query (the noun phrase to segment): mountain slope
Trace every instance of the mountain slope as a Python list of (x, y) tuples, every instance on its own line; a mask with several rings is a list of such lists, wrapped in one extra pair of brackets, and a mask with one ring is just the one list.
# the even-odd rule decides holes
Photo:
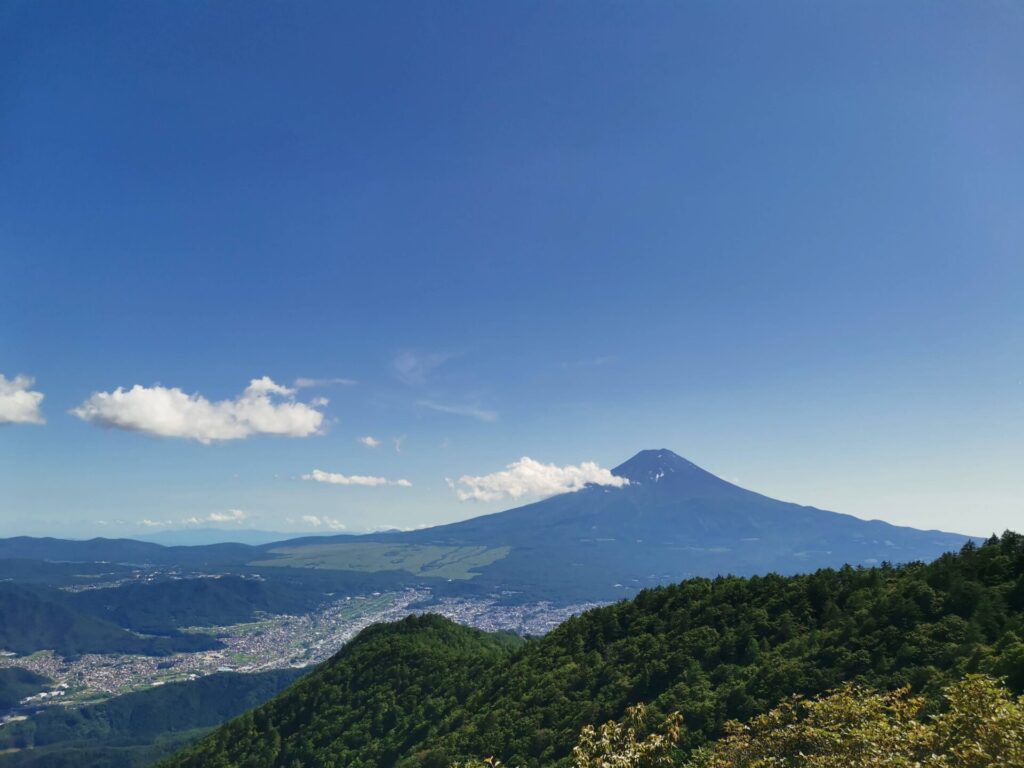
[(47, 689), (51, 681), (47, 678), (24, 668), (16, 667), (0, 668), (0, 711), (13, 707), (26, 697)]
[(509, 556), (479, 570), (481, 575), (465, 587), (477, 591), (516, 590), (541, 598), (610, 599), (632, 595), (639, 588), (701, 575), (811, 572), (817, 568), (933, 559), (944, 552), (959, 549), (969, 537), (935, 531), (921, 531), (776, 500), (726, 482), (668, 450), (644, 450), (612, 471), (630, 482), (624, 487), (591, 486), (518, 508), (448, 525), (399, 534), (381, 534), (370, 539), (455, 545), (511, 546)]
[(135, 631), (158, 634), (172, 632), (177, 628), (232, 624), (252, 620), (259, 611), (273, 614), (288, 613), (304, 613), (314, 610), (328, 598), (304, 584), (291, 584), (228, 575), (217, 578), (196, 578), (126, 584), (111, 588), (81, 591), (66, 595), (64, 602), (79, 612), (90, 614)]
[(25, 721), (12, 723), (0, 729), (0, 768), (104, 768), (115, 765), (124, 767), (147, 764), (197, 738), (207, 730), (267, 700), (298, 678), (305, 670), (286, 669), (253, 674), (220, 673), (189, 682), (173, 683), (116, 697), (100, 703), (73, 708), (49, 708)]
[(243, 564), (258, 554), (258, 549), (245, 544), (225, 543), (200, 546), (162, 546), (158, 544), (128, 539), (109, 539), (100, 537), (88, 540), (70, 540), (47, 537), (35, 537), (19, 536), (0, 540), (0, 559), (22, 559), (61, 562), (107, 562), (127, 564), (168, 565), (194, 567), (236, 565)]
[(212, 528), (186, 528), (158, 532), (151, 535), (140, 536), (137, 540), (161, 545), (166, 547), (175, 546), (202, 546), (218, 544), (240, 544), (257, 546), (293, 538), (293, 534), (252, 529)]
[(51, 592), (43, 588), (30, 588), (0, 582), (0, 648), (20, 654), (26, 654), (41, 650), (52, 650), (62, 656), (75, 656), (85, 653), (135, 653), (151, 655), (168, 655), (175, 652), (210, 650), (223, 647), (222, 643), (208, 636), (195, 634), (177, 633), (162, 637), (142, 637), (103, 619), (75, 610), (65, 604), (63, 593)]
[(912, 529), (776, 500), (726, 482), (666, 449), (643, 451), (612, 471), (630, 482), (622, 487), (590, 486), (507, 511), (422, 530), (357, 536), (306, 537), (259, 546), (224, 544), (196, 547), (168, 547), (128, 540), (95, 539), (83, 542), (24, 538), (0, 540), (0, 556), (60, 561), (132, 563), (294, 575), (317, 570), (345, 576), (345, 583), (379, 589), (422, 583), (431, 585), (438, 594), (504, 594), (507, 600), (568, 602), (620, 599), (646, 587), (698, 576), (809, 572), (818, 568), (933, 559), (944, 552), (958, 549), (969, 538), (963, 535)]
[[(661, 546), (690, 553), (691, 558), (702, 552), (735, 553), (744, 557), (738, 571), (765, 569), (747, 559), (751, 556), (763, 562), (794, 558), (813, 567), (818, 559), (836, 559), (841, 551), (853, 554), (838, 564), (861, 564), (864, 559), (919, 559), (923, 553), (934, 557), (951, 548), (960, 548), (967, 536), (912, 529), (776, 500), (726, 482), (667, 450), (647, 450), (612, 470), (613, 474), (631, 481), (624, 487), (589, 486), (581, 491), (559, 495), (519, 508), (458, 523), (401, 534), (401, 538), (484, 544), (497, 541), (517, 546), (562, 545), (577, 542), (615, 542), (621, 545), (642, 543), (656, 550)], [(887, 553), (894, 558), (878, 558)]]
[(431, 724), (440, 722), (447, 712), (460, 709), (483, 675), (506, 659), (521, 640), (512, 636), (491, 635), (457, 625), (437, 616), (410, 617), (390, 625), (375, 625), (365, 630), (330, 661), (288, 690), (287, 694), (246, 715), (208, 737), (182, 763), (197, 766), (244, 765), (390, 765), (412, 745), (431, 735)]
[(793, 694), (819, 694), (851, 679), (882, 689), (908, 684), (930, 696), (966, 672), (983, 671), (1005, 676), (1016, 693), (1024, 689), (1024, 536), (1010, 534), (926, 565), (862, 569), (823, 570), (809, 576), (699, 579), (643, 592), (633, 600), (587, 612), (505, 658), (467, 642), (467, 631), (433, 616), (368, 629), (339, 654), (271, 702), (221, 728), (189, 750), (163, 764), (168, 768), (268, 767), (300, 765), (393, 766), (447, 766), (456, 758), (495, 755), (514, 766), (564, 765), (581, 726), (620, 717), (629, 704), (649, 701), (657, 712), (682, 711), (687, 728), (683, 745), (691, 748), (719, 735), (726, 719), (747, 719)]

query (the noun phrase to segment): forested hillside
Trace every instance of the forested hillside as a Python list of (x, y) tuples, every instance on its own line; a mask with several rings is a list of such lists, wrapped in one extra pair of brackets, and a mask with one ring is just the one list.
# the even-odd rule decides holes
[(50, 683), (49, 679), (24, 668), (16, 667), (0, 668), (0, 709), (5, 709), (16, 705), (24, 698), (46, 689)]
[(26, 655), (38, 650), (52, 650), (61, 656), (70, 657), (85, 653), (135, 653), (153, 655), (166, 655), (176, 652), (206, 650), (222, 647), (220, 641), (206, 635), (170, 632), (161, 637), (142, 637), (101, 618), (84, 613), (66, 605), (65, 593), (40, 587), (24, 587), (7, 583), (0, 583), (0, 648)]
[(274, 700), (219, 729), (191, 749), (164, 764), (170, 768), (211, 768), (308, 765), (335, 766), (447, 765), (457, 759), (494, 755), (515, 766), (566, 764), (583, 725), (621, 718), (628, 705), (647, 701), (653, 714), (680, 711), (685, 723), (680, 744), (687, 750), (720, 736), (727, 719), (745, 720), (769, 710), (790, 694), (817, 695), (852, 680), (879, 690), (906, 685), (935, 702), (943, 687), (973, 671), (1005, 676), (1012, 692), (1024, 690), (1024, 537), (1008, 533), (979, 547), (971, 544), (932, 563), (867, 569), (824, 570), (804, 576), (700, 579), (642, 592), (637, 598), (572, 618), (546, 637), (508, 654), (495, 641), (432, 616), (368, 629), (329, 662)]
[(302, 675), (302, 670), (287, 669), (255, 674), (221, 673), (190, 682), (174, 683), (120, 696), (101, 703), (72, 708), (52, 707), (27, 720), (0, 727), (0, 768), (127, 768), (145, 765), (201, 736), (205, 731), (267, 700)]
[[(481, 680), (505, 661), (522, 640), (512, 635), (491, 635), (455, 624), (438, 616), (409, 617), (397, 623), (370, 627), (329, 662), (316, 671), (310, 685), (304, 680), (289, 689), (288, 694), (239, 719), (217, 734), (215, 749), (201, 748), (186, 763), (190, 765), (218, 766), (238, 763), (248, 765), (305, 764), (315, 755), (329, 755), (338, 764), (390, 765), (434, 731), (431, 725), (442, 720), (448, 712), (460, 710)], [(220, 739), (238, 740), (237, 750)]]
[[(222, 644), (210, 635), (182, 632), (186, 627), (220, 626), (250, 621), (263, 614), (299, 614), (314, 611), (337, 597), (337, 590), (367, 591), (380, 585), (395, 586), (391, 573), (367, 584), (361, 575), (311, 569), (279, 569), (268, 576), (236, 575), (132, 581), (108, 588), (67, 591), (45, 584), (0, 582), (0, 648), (23, 654), (48, 649), (66, 657), (86, 653), (138, 653), (158, 655), (220, 648)], [(140, 637), (137, 632), (157, 637)], [(19, 563), (18, 570), (28, 570)]]
[(113, 588), (81, 591), (67, 595), (65, 602), (77, 610), (140, 632), (165, 633), (176, 628), (232, 624), (251, 620), (259, 613), (302, 613), (314, 610), (327, 599), (324, 593), (304, 584), (289, 584), (281, 580), (270, 581), (236, 576), (224, 576), (219, 578), (196, 578), (160, 581), (151, 583), (129, 583)]

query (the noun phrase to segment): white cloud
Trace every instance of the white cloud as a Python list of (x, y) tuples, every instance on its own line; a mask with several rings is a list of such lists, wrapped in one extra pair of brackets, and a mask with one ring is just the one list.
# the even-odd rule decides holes
[(295, 390), (277, 384), (267, 376), (252, 381), (243, 393), (234, 399), (212, 402), (198, 394), (189, 395), (177, 388), (133, 386), (129, 391), (120, 387), (112, 392), (97, 392), (71, 412), (79, 418), (99, 425), (161, 436), (194, 439), (205, 444), (215, 441), (240, 439), (259, 434), (267, 434), (303, 437), (318, 433), (325, 417), (314, 405), (294, 401)]
[(401, 453), (403, 445), (406, 439), (406, 435), (403, 435), (392, 438), (394, 446), (395, 453)]
[(40, 405), (44, 397), (43, 393), (30, 390), (34, 383), (34, 378), (22, 375), (17, 375), (12, 379), (8, 380), (4, 375), (0, 373), (0, 425), (20, 423), (37, 424), (44, 424), (45, 420), (40, 411)]
[(411, 487), (412, 483), (405, 479), (391, 480), (382, 477), (354, 475), (348, 476), (342, 474), (323, 471), (315, 468), (312, 472), (301, 476), (303, 480), (339, 485), (378, 486), (390, 486)]
[(346, 530), (346, 525), (339, 520), (325, 516), (303, 515), (300, 520), (306, 524), (316, 528), (324, 527), (333, 530)]
[(505, 470), (482, 476), (462, 476), (456, 481), (446, 480), (455, 491), (460, 501), (492, 501), (504, 498), (518, 498), (526, 496), (547, 496), (580, 490), (588, 483), (620, 487), (628, 484), (629, 480), (618, 476), (592, 462), (584, 462), (577, 466), (569, 465), (562, 467), (552, 464), (544, 464), (528, 457), (524, 457), (507, 466)]
[(365, 446), (370, 448), (374, 448), (378, 447), (381, 443), (381, 441), (371, 436), (367, 435), (358, 438), (358, 442)]
[(356, 385), (356, 380), (345, 378), (315, 378), (299, 377), (294, 382), (293, 386), (296, 388), (320, 388), (338, 385)]
[(247, 519), (249, 515), (245, 511), (238, 509), (230, 509), (225, 512), (214, 512), (207, 516), (207, 520), (211, 522), (235, 522), (239, 523)]
[(436, 411), (449, 414), (471, 417), (486, 422), (492, 422), (497, 420), (498, 416), (497, 412), (470, 405), (454, 405), (438, 403), (432, 401), (422, 400), (417, 402), (417, 405)]
[(269, 394), (274, 394), (289, 397), (295, 395), (295, 389), (290, 388), (277, 384), (268, 376), (264, 376), (260, 378), (251, 380), (246, 392), (256, 395)]
[(175, 521), (169, 520), (163, 521), (143, 520), (137, 523), (148, 527), (169, 526), (175, 525), (182, 526), (194, 526), (212, 523), (241, 523), (250, 517), (249, 513), (239, 509), (229, 509), (222, 512), (212, 512), (205, 516), (201, 517), (195, 515)]
[(410, 386), (421, 386), (425, 384), (430, 375), (434, 370), (453, 356), (445, 353), (424, 353), (409, 351), (405, 351), (398, 354), (392, 361), (392, 369), (399, 380)]

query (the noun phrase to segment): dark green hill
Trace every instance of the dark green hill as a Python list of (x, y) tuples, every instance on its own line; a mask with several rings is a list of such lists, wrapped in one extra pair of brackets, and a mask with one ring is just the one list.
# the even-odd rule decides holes
[(107, 562), (83, 563), (61, 563), (43, 560), (21, 559), (9, 559), (0, 559), (0, 581), (11, 581), (23, 584), (32, 584), (56, 586), (91, 584), (130, 577), (134, 568)]
[[(299, 677), (303, 671), (290, 669), (254, 674), (218, 673), (192, 682), (175, 683), (117, 697), (101, 703), (76, 708), (50, 707), (28, 720), (0, 727), (0, 768), (122, 768), (145, 765), (242, 712), (264, 702)], [(7, 754), (1, 754), (6, 750), (20, 750)]]
[(435, 726), (451, 711), (459, 711), (490, 672), (507, 661), (512, 650), (524, 641), (513, 636), (492, 635), (455, 624), (438, 616), (430, 615), (369, 627), (328, 662), (288, 690), (286, 694), (214, 733), (184, 764), (197, 766), (258, 765), (315, 765), (313, 756), (330, 754), (337, 765), (390, 766), (411, 748), (433, 734)]
[(260, 551), (256, 548), (242, 544), (228, 543), (199, 546), (162, 546), (158, 544), (127, 539), (110, 539), (99, 537), (88, 540), (68, 540), (49, 537), (33, 537), (19, 536), (0, 540), (0, 558), (9, 558), (66, 562), (106, 562), (139, 565), (167, 565), (197, 567), (219, 567), (244, 564)]
[(691, 747), (719, 735), (726, 718), (746, 719), (792, 694), (818, 694), (852, 678), (882, 689), (907, 684), (928, 695), (967, 672), (979, 670), (1006, 676), (1015, 692), (1024, 687), (1024, 536), (1009, 533), (978, 548), (971, 544), (932, 563), (862, 569), (823, 570), (808, 576), (700, 579), (644, 591), (633, 600), (585, 613), (509, 656), (501, 653), (492, 640), (432, 616), (369, 629), (330, 661), (277, 698), (214, 732), (193, 748), (163, 764), (175, 768), (249, 768), (303, 765), (341, 766), (446, 765), (457, 757), (496, 755), (510, 765), (541, 766), (565, 761), (582, 725), (621, 717), (627, 705), (650, 701), (656, 711), (682, 710), (688, 728), (683, 742)]
[(316, 610), (325, 603), (347, 594), (364, 594), (370, 591), (401, 588), (410, 584), (408, 575), (389, 573), (372, 574), (334, 570), (275, 568), (264, 576), (244, 575), (181, 578), (125, 583), (116, 587), (59, 594), (61, 602), (73, 609), (139, 632), (158, 634), (173, 634), (182, 627), (219, 626), (253, 620), (259, 614), (300, 614)]
[(315, 609), (324, 601), (325, 595), (300, 584), (290, 584), (280, 581), (271, 582), (236, 576), (226, 576), (218, 578), (192, 578), (143, 583), (130, 583), (114, 588), (82, 591), (68, 595), (66, 602), (76, 610), (96, 616), (137, 631), (161, 633), (173, 628), (232, 624), (251, 620), (258, 612), (277, 613), (304, 613)]
[(51, 681), (47, 678), (23, 668), (15, 667), (0, 668), (0, 711), (13, 707), (26, 697), (47, 689)]
[(64, 603), (64, 593), (42, 588), (24, 587), (8, 583), (0, 583), (0, 648), (20, 654), (26, 654), (41, 650), (52, 650), (63, 656), (75, 656), (85, 653), (136, 653), (152, 655), (166, 655), (175, 652), (205, 650), (222, 647), (221, 643), (206, 635), (178, 633), (162, 637), (142, 637), (112, 623), (73, 609)]
[[(181, 633), (183, 627), (217, 626), (250, 621), (260, 614), (299, 614), (313, 611), (341, 595), (400, 588), (413, 583), (408, 575), (388, 572), (368, 573), (316, 569), (274, 568), (265, 577), (253, 574), (129, 581), (118, 586), (70, 592), (53, 588), (47, 584), (90, 580), (90, 567), (109, 568), (109, 564), (53, 564), (42, 561), (0, 561), (0, 566), (35, 579), (24, 583), (0, 582), (0, 647), (22, 654), (50, 648), (67, 657), (88, 652), (124, 652), (162, 654), (178, 651), (203, 650), (221, 646), (209, 636)], [(142, 639), (132, 632), (163, 636)], [(45, 571), (50, 567), (55, 571), (48, 580)]]

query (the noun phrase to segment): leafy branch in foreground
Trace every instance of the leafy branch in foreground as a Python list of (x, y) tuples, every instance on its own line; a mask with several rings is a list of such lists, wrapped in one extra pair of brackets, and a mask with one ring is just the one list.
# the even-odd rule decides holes
[(648, 717), (644, 705), (640, 704), (627, 709), (625, 716), (621, 722), (610, 721), (596, 729), (591, 725), (584, 727), (577, 744), (572, 751), (576, 768), (658, 768), (674, 765), (673, 752), (682, 732), (682, 716), (678, 713), (671, 713), (665, 720), (660, 731), (650, 732), (644, 739), (638, 735), (646, 729)]
[(1024, 768), (1024, 698), (1014, 699), (1006, 688), (992, 678), (982, 675), (971, 675), (944, 690), (946, 709), (938, 715), (921, 719), (926, 700), (911, 696), (907, 687), (888, 693), (876, 693), (851, 684), (830, 695), (808, 700), (792, 699), (745, 724), (731, 722), (726, 725), (726, 736), (694, 757), (688, 768)]
[[(674, 751), (682, 732), (682, 716), (678, 713), (673, 713), (666, 717), (659, 729), (651, 729), (649, 723), (650, 718), (645, 705), (639, 704), (627, 709), (622, 721), (610, 721), (596, 728), (590, 724), (583, 728), (573, 752), (573, 763), (576, 768), (669, 768), (678, 764), (674, 757)], [(501, 761), (494, 758), (488, 758), (482, 761), (455, 763), (451, 768), (505, 768)]]
[[(630, 708), (622, 721), (584, 727), (573, 751), (574, 768), (839, 768), (1024, 768), (1024, 697), (1015, 699), (1001, 683), (986, 675), (971, 675), (944, 690), (945, 708), (939, 715), (924, 716), (927, 700), (910, 694), (908, 687), (880, 694), (858, 685), (848, 685), (832, 693), (812, 700), (795, 697), (746, 723), (727, 722), (725, 736), (713, 745), (698, 750), (683, 764), (674, 754), (683, 728), (679, 714), (669, 715), (658, 729), (648, 730), (648, 714), (642, 705)], [(485, 761), (457, 764), (452, 768), (503, 768), (501, 762), (491, 758)]]

